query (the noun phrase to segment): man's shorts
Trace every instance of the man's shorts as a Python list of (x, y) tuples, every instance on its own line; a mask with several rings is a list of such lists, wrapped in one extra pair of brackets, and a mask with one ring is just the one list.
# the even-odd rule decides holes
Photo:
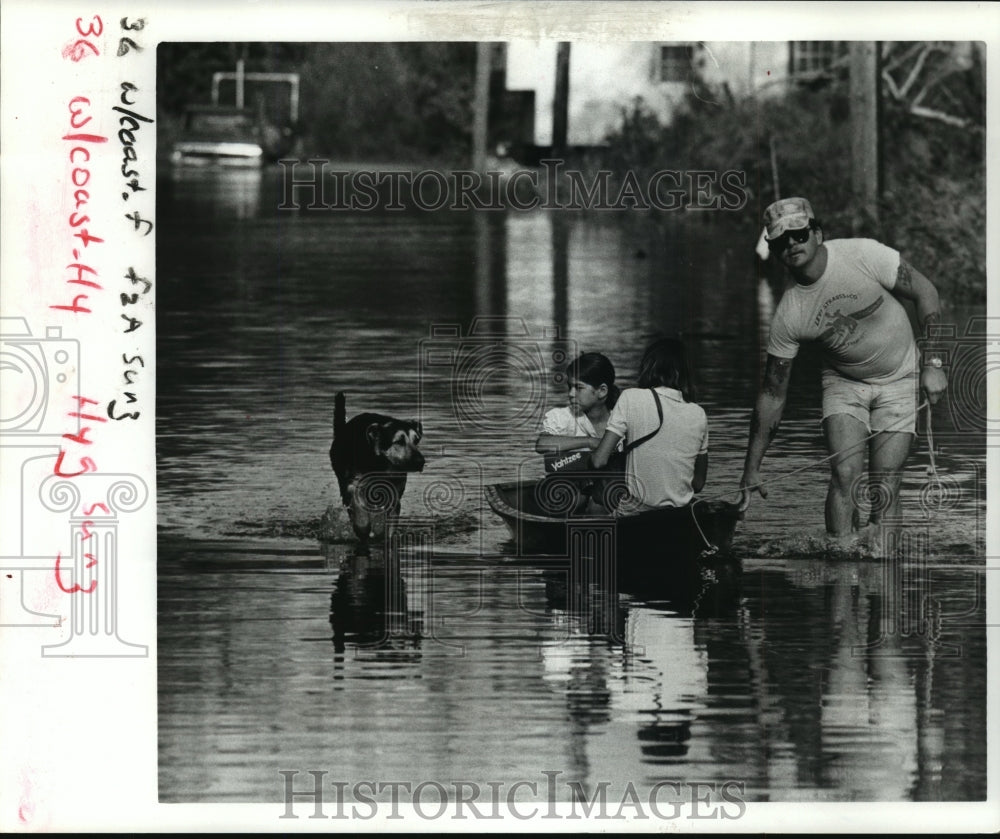
[(902, 432), (915, 433), (918, 402), (918, 377), (916, 372), (890, 383), (882, 385), (870, 384), (844, 377), (830, 369), (824, 369), (822, 376), (823, 398), (823, 419), (836, 414), (848, 414), (863, 423), (869, 433), (882, 432)]

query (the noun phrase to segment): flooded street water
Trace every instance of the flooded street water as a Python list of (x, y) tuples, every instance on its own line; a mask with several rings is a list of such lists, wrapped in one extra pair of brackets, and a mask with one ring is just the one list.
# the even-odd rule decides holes
[[(710, 454), (706, 496), (732, 492), (738, 484), (775, 290), (757, 277), (752, 247), (719, 218), (653, 224), (641, 214), (280, 212), (281, 178), (271, 172), (163, 180), (158, 187), (157, 265), (158, 657), (160, 799), (172, 802), (281, 802), (285, 770), (297, 770), (296, 790), (308, 786), (309, 771), (326, 771), (328, 782), (537, 784), (537, 801), (607, 788), (613, 810), (630, 782), (642, 797), (659, 783), (737, 785), (742, 801), (971, 801), (986, 793), (985, 489), (984, 382), (959, 388), (932, 414), (941, 492), (929, 490), (927, 438), (918, 436), (902, 486), (907, 519), (901, 560), (827, 555), (822, 540), (826, 467), (805, 468), (824, 457), (817, 358), (807, 352), (796, 362), (785, 419), (764, 463), (764, 479), (776, 478), (767, 501), (756, 500), (736, 532), (735, 562), (706, 573), (692, 585), (588, 588), (581, 598), (573, 563), (529, 563), (516, 558), (507, 531), (483, 502), (483, 487), (543, 471), (533, 446), (543, 411), (566, 402), (564, 388), (550, 375), (555, 361), (585, 350), (607, 353), (625, 385), (632, 383), (644, 344), (657, 333), (684, 333), (696, 368), (698, 400), (709, 416)], [(422, 419), (427, 468), (410, 477), (401, 512), (427, 533), (420, 546), (359, 555), (346, 526), (328, 456), (335, 392), (346, 392), (348, 417), (365, 410)], [(945, 313), (961, 343), (977, 311), (952, 308)]]

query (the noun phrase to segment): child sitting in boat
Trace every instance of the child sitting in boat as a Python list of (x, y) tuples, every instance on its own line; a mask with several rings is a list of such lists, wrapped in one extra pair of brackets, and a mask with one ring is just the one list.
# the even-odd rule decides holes
[(547, 456), (579, 451), (590, 452), (597, 448), (604, 434), (609, 415), (618, 398), (619, 390), (615, 385), (615, 370), (610, 360), (601, 353), (590, 352), (582, 354), (566, 366), (566, 374), (570, 405), (551, 409), (544, 415), (541, 432), (536, 441), (536, 452)]
[(627, 514), (664, 507), (686, 506), (704, 486), (707, 474), (708, 430), (706, 412), (693, 402), (685, 347), (679, 339), (663, 338), (647, 347), (640, 364), (637, 387), (622, 391), (607, 420), (604, 435), (591, 457), (592, 465), (599, 469), (605, 466), (623, 439), (628, 444), (642, 439), (642, 444), (628, 453), (626, 468), (627, 497), (619, 503), (616, 513)]
[[(551, 409), (543, 419), (542, 430), (536, 442), (536, 451), (545, 456), (546, 480), (539, 484), (538, 495), (543, 506), (552, 505), (551, 513), (594, 511), (593, 495), (602, 493), (604, 487), (618, 475), (620, 480), (623, 465), (609, 467), (607, 476), (596, 480), (588, 457), (602, 439), (611, 410), (615, 405), (620, 392), (615, 383), (615, 370), (609, 359), (602, 354), (592, 352), (581, 355), (565, 367), (570, 406)], [(566, 494), (571, 485), (573, 489), (572, 494)], [(548, 480), (557, 482), (550, 487)]]

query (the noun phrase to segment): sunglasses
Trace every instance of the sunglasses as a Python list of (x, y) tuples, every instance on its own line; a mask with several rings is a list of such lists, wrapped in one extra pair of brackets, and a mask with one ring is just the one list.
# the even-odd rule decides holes
[(812, 231), (810, 227), (806, 227), (798, 230), (793, 230), (787, 231), (775, 239), (768, 241), (768, 246), (771, 251), (779, 254), (789, 247), (792, 241), (801, 244), (806, 242), (809, 238)]

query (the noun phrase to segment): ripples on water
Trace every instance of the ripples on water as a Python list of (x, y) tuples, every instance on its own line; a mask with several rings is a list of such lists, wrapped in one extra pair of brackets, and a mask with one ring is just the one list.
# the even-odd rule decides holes
[[(533, 444), (541, 414), (566, 396), (547, 371), (554, 353), (596, 349), (609, 355), (629, 384), (644, 343), (657, 332), (686, 332), (711, 427), (709, 495), (733, 491), (740, 473), (769, 305), (747, 248), (718, 246), (729, 234), (718, 226), (657, 229), (633, 222), (533, 214), (492, 217), (277, 214), (276, 182), (267, 174), (261, 183), (165, 183), (159, 193), (158, 401), (160, 796), (169, 801), (278, 801), (283, 789), (278, 769), (327, 770), (339, 780), (539, 782), (546, 768), (591, 790), (602, 781), (646, 789), (663, 780), (742, 782), (747, 800), (973, 800), (985, 794), (985, 635), (982, 604), (985, 507), (983, 437), (957, 433), (945, 408), (934, 412), (944, 493), (928, 493), (924, 439), (914, 448), (903, 483), (909, 535), (902, 560), (871, 561), (877, 543), (832, 550), (823, 533), (824, 466), (776, 481), (766, 502), (755, 500), (734, 544), (738, 563), (664, 590), (620, 590), (581, 582), (570, 565), (517, 563), (508, 533), (483, 503), (482, 486), (542, 472)], [(358, 556), (344, 518), (327, 456), (335, 391), (348, 393), (348, 415), (368, 409), (423, 419), (428, 468), (409, 480), (402, 513), (434, 525), (433, 551)], [(786, 419), (765, 463), (765, 479), (784, 475), (823, 458), (815, 357), (797, 362)], [(457, 379), (454, 362), (430, 365), (426, 352), (438, 327), (468, 329), (475, 316), (522, 318), (530, 335), (511, 333), (465, 349), (501, 344), (509, 366), (483, 364)]]

